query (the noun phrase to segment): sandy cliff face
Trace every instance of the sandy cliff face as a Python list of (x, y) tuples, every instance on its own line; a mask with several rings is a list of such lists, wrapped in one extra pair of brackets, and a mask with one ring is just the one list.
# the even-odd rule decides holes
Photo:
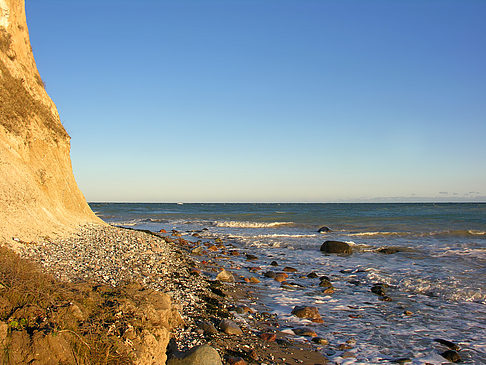
[(0, 0), (0, 241), (10, 241), (14, 236), (26, 241), (33, 240), (41, 236), (49, 236), (66, 232), (81, 224), (91, 222), (102, 223), (91, 211), (77, 185), (73, 176), (70, 158), (70, 138), (61, 123), (56, 107), (45, 91), (43, 83), (37, 70), (30, 43), (26, 21), (24, 0)]

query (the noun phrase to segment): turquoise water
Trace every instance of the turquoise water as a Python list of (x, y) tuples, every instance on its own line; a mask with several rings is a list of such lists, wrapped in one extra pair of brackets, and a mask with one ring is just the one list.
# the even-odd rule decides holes
[[(133, 204), (94, 203), (90, 206), (105, 220), (111, 223), (156, 231), (162, 229), (186, 232), (208, 228), (202, 233), (205, 239), (221, 237), (245, 253), (252, 253), (260, 258), (251, 265), (261, 266), (263, 271), (273, 269), (269, 264), (274, 259), (282, 266), (296, 267), (301, 274), (288, 279), (304, 287), (297, 290), (282, 289), (277, 282), (262, 279), (260, 286), (266, 290), (262, 300), (290, 327), (300, 324), (289, 313), (295, 304), (318, 305), (326, 323), (315, 328), (317, 332), (335, 342), (343, 341), (352, 337), (357, 340), (357, 359), (341, 359), (339, 351), (324, 349), (336, 363), (386, 363), (397, 357), (410, 357), (414, 363), (441, 363), (445, 360), (437, 354), (443, 349), (434, 342), (433, 338), (444, 338), (461, 344), (463, 360), (470, 363), (486, 363), (486, 204), (471, 203), (431, 204)], [(322, 255), (318, 248), (326, 239), (344, 240), (353, 246), (354, 254), (347, 257)], [(337, 291), (331, 295), (324, 295), (316, 282), (300, 276), (312, 271), (329, 276)], [(375, 282), (387, 283), (393, 302), (381, 302), (370, 291), (370, 286)], [(391, 255), (379, 254), (377, 249), (390, 246), (399, 247), (404, 251)], [(231, 264), (243, 275), (248, 275), (244, 261)], [(332, 232), (325, 234), (315, 232), (322, 226), (330, 227)], [(413, 316), (403, 316), (404, 309), (413, 312)]]

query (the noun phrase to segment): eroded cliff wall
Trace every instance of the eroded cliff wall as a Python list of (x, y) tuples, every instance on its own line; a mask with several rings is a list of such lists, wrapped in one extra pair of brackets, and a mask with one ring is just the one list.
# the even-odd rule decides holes
[(61, 123), (56, 107), (45, 91), (43, 83), (36, 66), (30, 43), (26, 20), (24, 0), (0, 0), (0, 241), (9, 241), (14, 237), (27, 241), (38, 239), (39, 237), (65, 233), (84, 223), (103, 223), (93, 213), (87, 204), (74, 179), (70, 158), (70, 138)]

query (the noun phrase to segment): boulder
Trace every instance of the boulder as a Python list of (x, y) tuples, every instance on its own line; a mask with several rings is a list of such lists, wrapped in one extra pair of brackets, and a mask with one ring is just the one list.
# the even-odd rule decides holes
[(326, 241), (320, 246), (320, 251), (327, 253), (331, 253), (342, 254), (348, 255), (352, 253), (352, 249), (350, 245), (348, 243), (339, 241)]
[(234, 322), (228, 319), (224, 319), (220, 322), (219, 326), (221, 330), (225, 333), (229, 335), (240, 335), (243, 333), (240, 327)]
[(461, 362), (461, 358), (457, 352), (453, 350), (447, 350), (440, 355), (449, 361), (454, 363)]
[(218, 280), (224, 282), (236, 282), (232, 273), (224, 269), (216, 276), (217, 281)]
[(448, 347), (453, 350), (458, 351), (460, 350), (460, 347), (456, 344), (450, 341), (438, 338), (434, 339), (434, 341)]
[(323, 323), (322, 317), (320, 315), (318, 311), (317, 307), (309, 306), (295, 306), (291, 313), (297, 317), (311, 320), (312, 321), (318, 323)]
[(204, 331), (204, 333), (213, 335), (218, 333), (218, 331), (214, 325), (210, 322), (205, 320), (202, 320), (202, 321), (198, 323), (198, 327)]
[(325, 226), (321, 227), (317, 230), (318, 233), (322, 233), (322, 234), (326, 233), (331, 232), (331, 229), (329, 227)]
[(220, 356), (216, 349), (206, 344), (199, 346), (197, 346), (186, 352), (181, 355), (183, 356), (170, 359), (167, 361), (167, 365), (202, 365), (200, 364), (209, 365), (222, 365), (221, 357)]

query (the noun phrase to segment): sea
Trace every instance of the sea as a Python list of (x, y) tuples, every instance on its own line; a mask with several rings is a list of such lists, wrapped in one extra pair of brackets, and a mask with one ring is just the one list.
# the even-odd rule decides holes
[[(336, 345), (350, 340), (355, 357), (347, 358), (334, 346), (323, 347), (321, 351), (337, 364), (380, 364), (397, 362), (417, 364), (442, 364), (447, 362), (440, 354), (449, 348), (434, 340), (442, 338), (458, 345), (463, 363), (486, 364), (486, 203), (433, 203), (293, 204), (245, 204), (203, 203), (199, 204), (91, 203), (91, 208), (109, 224), (153, 231), (176, 229), (187, 239), (195, 240), (193, 232), (199, 232), (197, 240), (211, 240), (219, 237), (242, 252), (255, 255), (258, 259), (250, 264), (241, 257), (237, 274), (248, 275), (247, 266), (260, 266), (263, 272), (288, 266), (297, 269), (299, 274), (291, 275), (292, 287), (284, 288), (276, 281), (259, 276), (260, 299), (282, 322), (282, 330), (290, 333), (295, 326), (309, 325), (320, 335)], [(289, 314), (296, 305), (317, 306), (324, 320), (324, 324), (310, 324)], [(323, 254), (319, 248), (325, 240), (345, 241), (353, 247), (353, 254), (346, 256)], [(324, 294), (318, 279), (309, 279), (307, 274), (312, 272), (328, 277), (336, 290), (332, 295)], [(369, 290), (376, 283), (387, 284), (386, 293), (393, 301), (385, 302)], [(399, 248), (395, 254), (383, 254), (378, 250), (389, 247)], [(325, 226), (331, 229), (329, 233), (319, 233), (318, 229)], [(277, 268), (269, 264), (273, 261), (279, 263)]]

